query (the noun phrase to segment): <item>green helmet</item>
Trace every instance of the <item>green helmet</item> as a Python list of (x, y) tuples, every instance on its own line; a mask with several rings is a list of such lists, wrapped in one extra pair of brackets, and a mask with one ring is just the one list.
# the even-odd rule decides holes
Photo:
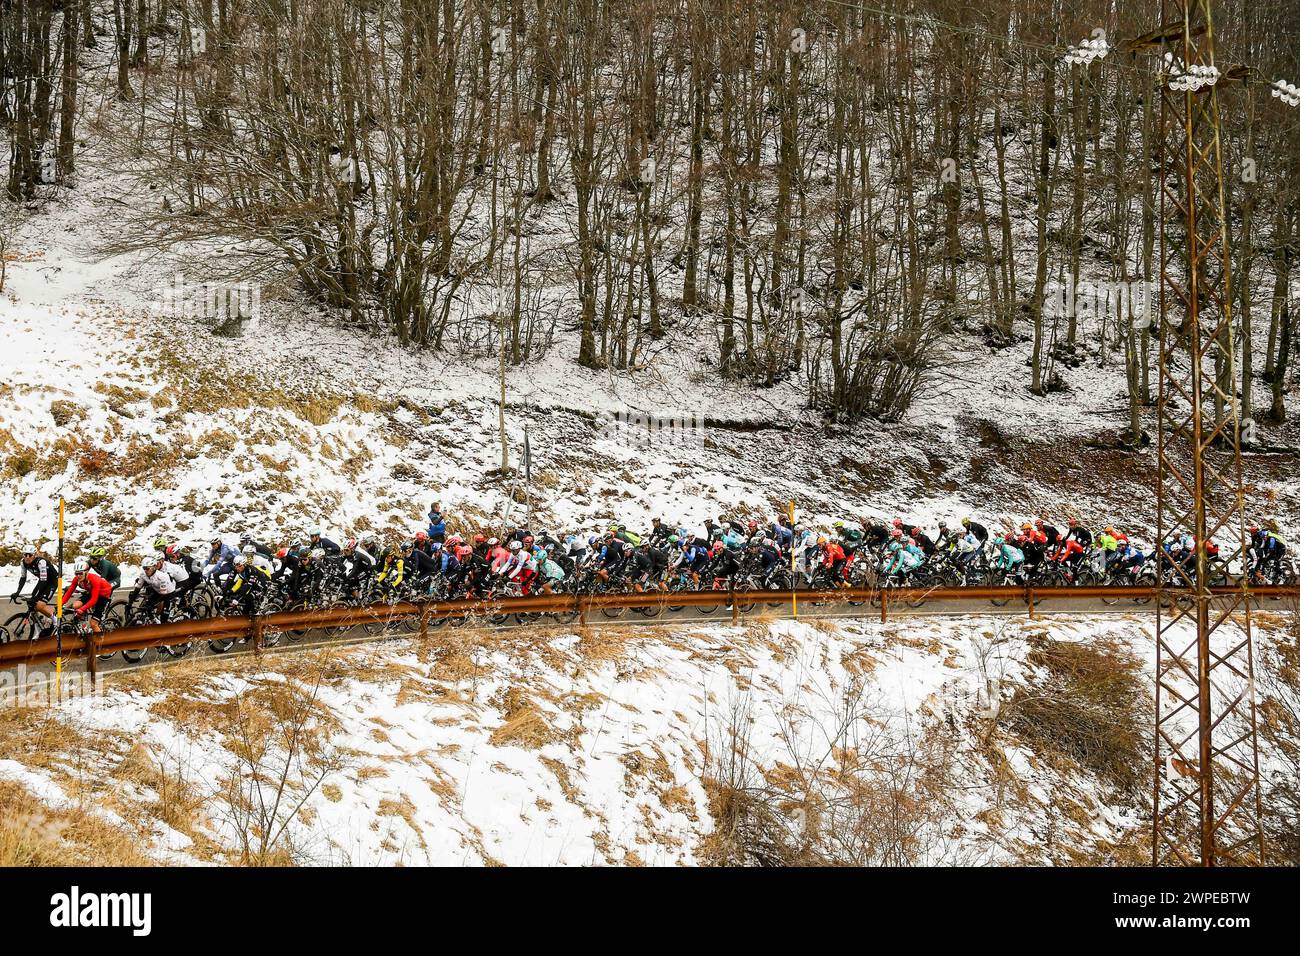
[(166, 548), (169, 543), (168, 539), (164, 536), (160, 535), (154, 539), (153, 544), (154, 548), (160, 551)]
[(96, 547), (89, 550), (88, 555), (90, 559), (97, 559), (106, 557), (106, 549), (102, 547)]

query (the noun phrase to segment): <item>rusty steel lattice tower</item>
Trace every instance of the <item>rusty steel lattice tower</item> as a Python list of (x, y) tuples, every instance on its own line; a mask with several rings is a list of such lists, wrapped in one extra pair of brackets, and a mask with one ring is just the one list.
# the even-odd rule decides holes
[[(1213, 0), (1162, 0), (1161, 137), (1159, 349), (1158, 546), (1190, 536), (1195, 539), (1195, 560), (1163, 574), (1157, 615), (1155, 775), (1152, 860), (1155, 865), (1249, 865), (1263, 862), (1250, 603), (1244, 571), (1246, 542), (1240, 454), (1241, 416), (1237, 400), (1236, 328), (1233, 320), (1211, 8)], [(1211, 540), (1221, 547), (1214, 561), (1203, 544)]]

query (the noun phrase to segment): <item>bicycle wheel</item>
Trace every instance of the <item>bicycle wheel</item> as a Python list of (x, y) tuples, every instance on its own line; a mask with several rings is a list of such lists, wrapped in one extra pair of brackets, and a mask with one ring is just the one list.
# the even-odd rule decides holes
[[(712, 615), (717, 611), (720, 605), (717, 603), (700, 605), (696, 606), (696, 610), (701, 615)], [(702, 587), (697, 590), (708, 592), (714, 594), (718, 593), (714, 587)]]
[(132, 664), (139, 663), (147, 656), (149, 648), (136, 648), (132, 649), (124, 650), (122, 652), (123, 659)]
[(9, 618), (3, 625), (3, 629), (9, 636), (10, 640), (17, 641), (32, 640), (35, 636), (36, 626), (28, 613), (20, 613)]
[(908, 586), (915, 589), (919, 589), (921, 594), (911, 596), (906, 600), (910, 608), (919, 608), (923, 606), (928, 599), (928, 592), (933, 586), (929, 578), (923, 575), (908, 582)]
[[(628, 608), (617, 606), (602, 606), (600, 610), (603, 616), (611, 619), (615, 619), (623, 616), (626, 612)], [(596, 593), (611, 594), (620, 594), (625, 593), (620, 589), (615, 589), (607, 586)]]

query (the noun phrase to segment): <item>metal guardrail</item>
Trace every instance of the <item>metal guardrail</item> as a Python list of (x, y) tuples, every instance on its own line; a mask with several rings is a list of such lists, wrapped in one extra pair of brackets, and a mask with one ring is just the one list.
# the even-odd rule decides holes
[[(407, 601), (362, 607), (289, 611), (256, 617), (227, 617), (121, 628), (96, 634), (66, 633), (60, 638), (63, 659), (87, 658), (93, 674), (97, 655), (197, 641), (250, 639), (255, 652), (262, 650), (264, 634), (299, 630), (338, 629), (417, 618), (420, 636), (426, 636), (430, 620), (443, 618), (484, 617), (517, 614), (569, 614), (585, 625), (589, 611), (608, 608), (665, 610), (680, 607), (716, 607), (726, 600), (734, 623), (745, 612), (760, 604), (773, 605), (849, 603), (878, 607), (882, 622), (887, 620), (891, 604), (917, 607), (927, 601), (966, 601), (1023, 602), (1031, 618), (1042, 600), (1105, 598), (1151, 602), (1162, 592), (1160, 588), (1124, 586), (1002, 587), (846, 588), (823, 591), (711, 591), (541, 595), (415, 603)], [(60, 653), (60, 639), (54, 638), (0, 644), (0, 667), (35, 666), (54, 661)], [(1255, 598), (1300, 598), (1300, 586), (1261, 586), (1246, 589)], [(1215, 594), (1237, 593), (1238, 588), (1213, 588)]]

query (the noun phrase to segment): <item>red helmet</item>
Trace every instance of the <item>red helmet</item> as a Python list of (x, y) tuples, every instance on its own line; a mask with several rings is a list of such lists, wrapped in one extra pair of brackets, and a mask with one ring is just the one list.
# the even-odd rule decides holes
[(286, 558), (288, 554), (288, 548), (280, 548), (276, 554), (277, 558), (282, 560)]
[(901, 518), (895, 517), (892, 521), (893, 527), (897, 528), (901, 528), (902, 524)]
[(415, 541), (422, 542), (428, 540), (428, 534), (423, 531), (415, 533), (414, 537)]
[(897, 539), (902, 539), (902, 531), (896, 527), (891, 534), (892, 538)]
[(473, 539), (475, 545), (484, 543), (486, 539), (484, 535), (480, 533), (475, 535)]
[(177, 544), (169, 544), (164, 550), (164, 554), (169, 558), (175, 557), (179, 551)]
[(912, 537), (918, 537), (921, 533), (921, 529), (918, 527), (913, 527), (911, 530)]
[(758, 525), (757, 521), (754, 519), (750, 519), (747, 523), (748, 528), (752, 529), (756, 529)]

